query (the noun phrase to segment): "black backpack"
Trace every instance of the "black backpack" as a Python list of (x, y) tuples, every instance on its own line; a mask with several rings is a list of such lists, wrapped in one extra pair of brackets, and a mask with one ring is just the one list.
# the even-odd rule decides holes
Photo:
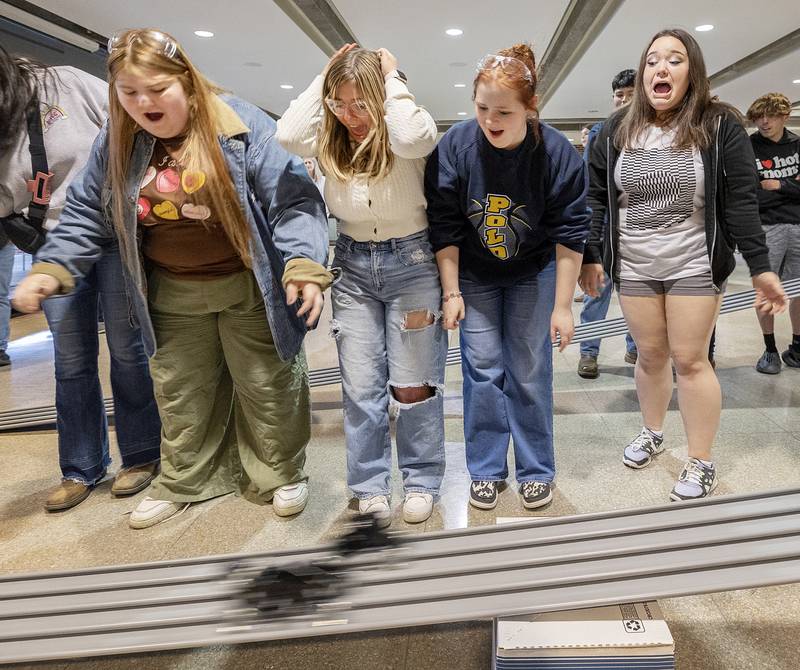
[(28, 189), (32, 194), (27, 216), (17, 212), (7, 217), (0, 218), (0, 249), (10, 240), (15, 246), (24, 252), (34, 254), (44, 243), (46, 234), (44, 223), (51, 196), (49, 185), (50, 179), (54, 176), (49, 171), (43, 137), (43, 132), (38, 99), (34, 98), (26, 113), (29, 138), (29, 150), (31, 157), (32, 179), (28, 180)]

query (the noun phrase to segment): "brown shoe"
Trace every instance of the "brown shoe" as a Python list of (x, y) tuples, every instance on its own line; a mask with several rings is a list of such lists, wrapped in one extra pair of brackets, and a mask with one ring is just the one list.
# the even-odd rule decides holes
[(152, 481), (158, 472), (159, 463), (155, 462), (149, 464), (129, 467), (121, 469), (117, 474), (112, 485), (111, 490), (112, 495), (120, 497), (132, 495), (145, 489)]
[(77, 505), (88, 497), (92, 488), (82, 483), (67, 479), (63, 479), (60, 484), (49, 491), (47, 499), (45, 503), (45, 509), (49, 511), (57, 511), (69, 509)]
[(597, 357), (585, 354), (581, 355), (577, 371), (579, 376), (586, 379), (596, 379), (599, 375)]

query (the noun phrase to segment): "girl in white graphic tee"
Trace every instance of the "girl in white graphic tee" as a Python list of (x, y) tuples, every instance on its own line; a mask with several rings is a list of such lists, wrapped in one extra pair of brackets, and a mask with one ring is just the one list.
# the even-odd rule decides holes
[(718, 485), (710, 450), (718, 428), (721, 411), (721, 389), (708, 358), (709, 342), (719, 310), (726, 280), (735, 265), (733, 249), (737, 245), (751, 271), (759, 309), (773, 314), (786, 309), (786, 297), (777, 276), (771, 270), (758, 214), (757, 186), (752, 149), (734, 109), (711, 98), (702, 53), (696, 41), (685, 30), (661, 30), (649, 43), (640, 60), (632, 103), (611, 117), (591, 145), (589, 203), (594, 214), (579, 284), (592, 296), (602, 284), (604, 267), (619, 289), (621, 307), (639, 351), (635, 379), (644, 426), (640, 434), (625, 447), (622, 461), (631, 468), (645, 468), (664, 447), (663, 425), (672, 393), (671, 362), (677, 373), (678, 403), (688, 439), (688, 460), (669, 497), (674, 501), (705, 497)]

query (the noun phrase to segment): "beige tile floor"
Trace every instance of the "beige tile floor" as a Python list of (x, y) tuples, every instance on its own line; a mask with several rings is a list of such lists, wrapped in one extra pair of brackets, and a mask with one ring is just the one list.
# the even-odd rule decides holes
[[(57, 481), (57, 437), (53, 429), (0, 434), (0, 574), (84, 567), (312, 545), (338, 534), (349, 515), (344, 475), (345, 457), (338, 386), (315, 389), (313, 436), (307, 453), (312, 495), (306, 511), (291, 521), (276, 517), (269, 507), (258, 507), (231, 495), (191, 507), (182, 517), (145, 531), (130, 531), (126, 516), (144, 493), (132, 499), (113, 499), (106, 481), (82, 504), (67, 513), (46, 514), (42, 506), (46, 489)], [(685, 456), (685, 436), (674, 400), (666, 424), (668, 450), (653, 466), (641, 471), (626, 470), (620, 462), (620, 448), (638, 431), (640, 423), (631, 367), (623, 363), (623, 338), (611, 338), (602, 343), (600, 379), (589, 381), (576, 377), (577, 346), (555, 355), (555, 440), (559, 473), (554, 503), (541, 513), (552, 516), (664, 503)], [(717, 368), (724, 395), (722, 425), (715, 447), (723, 494), (800, 485), (800, 370), (785, 370), (776, 377), (761, 376), (752, 368), (763, 346), (753, 313), (747, 311), (719, 318)], [(397, 670), (440, 667), (467, 670), (490, 667), (491, 631), (488, 621), (366, 634), (20, 666), (42, 668), (224, 669), (245, 667), (306, 669), (373, 668)], [(800, 585), (665, 600), (661, 603), (674, 636), (680, 670), (793, 670), (800, 667), (796, 653), (800, 630)], [(515, 489), (504, 490), (496, 511), (481, 512), (468, 507), (461, 412), (460, 369), (448, 368), (446, 404), (447, 468), (442, 499), (431, 519), (420, 527), (406, 526), (396, 512), (392, 528), (414, 532), (494, 523), (496, 517), (522, 514)], [(53, 403), (52, 350), (41, 316), (26, 316), (12, 320), (11, 368), (0, 369), (0, 410)], [(328, 314), (307, 342), (311, 368), (335, 365), (335, 350), (327, 332)], [(778, 346), (785, 346), (791, 333), (786, 316), (778, 318)], [(729, 285), (730, 292), (746, 289), (746, 275), (739, 270)], [(107, 354), (104, 347), (100, 362), (107, 396)], [(403, 497), (396, 472), (394, 489), (396, 502)], [(620, 314), (615, 303), (609, 317)]]

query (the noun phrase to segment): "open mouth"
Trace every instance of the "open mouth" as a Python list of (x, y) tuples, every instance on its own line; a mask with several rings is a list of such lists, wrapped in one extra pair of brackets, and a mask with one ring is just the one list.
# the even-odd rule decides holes
[(150, 113), (145, 113), (145, 117), (152, 122), (158, 122), (163, 118), (164, 114), (159, 112), (148, 112)]
[(659, 82), (654, 85), (653, 90), (656, 94), (661, 95), (667, 95), (671, 92), (672, 88), (671, 84), (664, 82)]
[(502, 130), (489, 130), (489, 133), (491, 137), (496, 139), (500, 137), (504, 131)]
[(351, 139), (355, 142), (360, 143), (365, 140), (368, 133), (368, 129), (364, 128), (354, 128), (348, 127), (348, 132)]

